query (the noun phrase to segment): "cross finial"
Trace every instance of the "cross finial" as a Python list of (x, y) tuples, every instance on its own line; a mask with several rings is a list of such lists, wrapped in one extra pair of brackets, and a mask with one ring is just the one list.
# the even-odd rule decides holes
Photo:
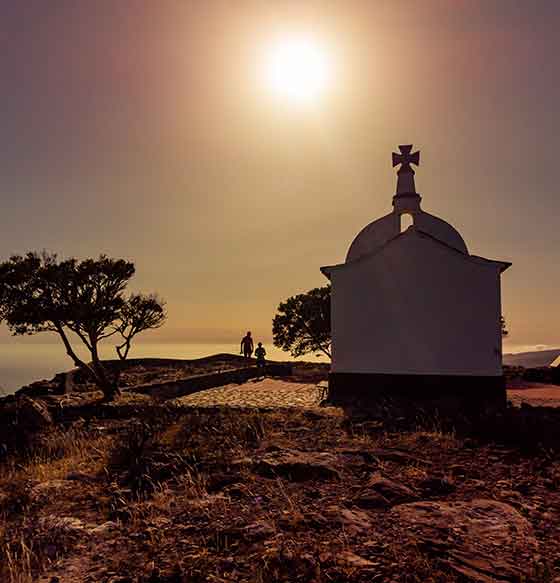
[(394, 167), (400, 164), (401, 166), (397, 172), (398, 178), (396, 195), (411, 195), (416, 194), (414, 179), (414, 175), (415, 173), (411, 166), (411, 164), (418, 166), (420, 162), (420, 152), (418, 151), (411, 153), (412, 149), (412, 145), (399, 145), (400, 153), (392, 153), (392, 165)]

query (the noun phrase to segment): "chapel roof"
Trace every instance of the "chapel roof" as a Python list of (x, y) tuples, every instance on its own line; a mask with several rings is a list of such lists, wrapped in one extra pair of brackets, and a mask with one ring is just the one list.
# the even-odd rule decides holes
[(418, 206), (414, 212), (397, 212), (396, 210), (372, 222), (362, 229), (351, 244), (346, 257), (346, 262), (351, 262), (375, 251), (400, 234), (401, 230), (401, 215), (406, 214), (412, 215), (412, 219), (415, 227), (445, 244), (467, 255), (468, 251), (465, 241), (456, 229), (445, 221), (420, 209), (418, 200)]
[(398, 166), (396, 192), (393, 198), (393, 211), (387, 215), (368, 224), (356, 237), (349, 248), (346, 259), (347, 262), (354, 261), (365, 255), (372, 253), (395, 237), (403, 230), (401, 227), (403, 216), (410, 216), (416, 228), (463, 253), (468, 255), (468, 249), (462, 237), (454, 227), (445, 221), (433, 215), (422, 210), (420, 205), (422, 198), (416, 191), (414, 176), (415, 172), (411, 165), (419, 166), (420, 162), (420, 151), (412, 152), (412, 145), (400, 145), (398, 153), (392, 153), (392, 161), (393, 167)]
[(353, 266), (369, 259), (381, 253), (387, 247), (398, 241), (403, 241), (410, 238), (417, 237), (427, 240), (446, 249), (451, 253), (455, 254), (465, 260), (480, 265), (493, 266), (501, 273), (511, 266), (511, 262), (493, 260), (463, 252), (428, 233), (411, 226), (405, 231), (397, 235), (384, 243), (371, 252), (363, 255), (355, 259), (341, 264), (330, 266), (321, 267), (321, 272), (330, 279), (331, 272)]

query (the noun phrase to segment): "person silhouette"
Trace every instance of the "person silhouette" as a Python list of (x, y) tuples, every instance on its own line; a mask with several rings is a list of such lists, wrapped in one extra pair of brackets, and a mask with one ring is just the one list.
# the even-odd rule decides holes
[(254, 348), (253, 340), (250, 331), (247, 331), (246, 335), (242, 338), (241, 343), (241, 348), (240, 353), (243, 354), (246, 359), (250, 358), (253, 352)]
[(260, 372), (262, 372), (263, 378), (265, 375), (265, 369), (266, 363), (265, 358), (266, 352), (260, 341), (256, 350), (255, 349), (256, 365)]

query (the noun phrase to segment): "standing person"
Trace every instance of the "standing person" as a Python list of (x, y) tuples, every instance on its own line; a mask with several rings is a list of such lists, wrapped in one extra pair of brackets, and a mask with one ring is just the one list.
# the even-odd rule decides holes
[(253, 340), (250, 331), (247, 331), (246, 335), (242, 338), (241, 343), (241, 348), (240, 353), (243, 354), (246, 359), (250, 359), (253, 352), (254, 348)]
[(266, 366), (265, 358), (266, 352), (260, 341), (256, 350), (255, 349), (256, 365), (260, 372), (262, 372), (263, 378), (265, 375), (265, 364)]

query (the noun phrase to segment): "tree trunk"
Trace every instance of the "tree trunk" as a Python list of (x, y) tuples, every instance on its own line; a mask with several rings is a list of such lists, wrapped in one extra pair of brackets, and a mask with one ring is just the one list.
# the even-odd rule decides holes
[[(123, 344), (116, 346), (116, 351), (118, 355), (120, 360), (124, 361), (127, 357), (131, 346), (130, 341), (130, 339), (127, 339)], [(123, 351), (124, 348), (124, 353)]]
[(118, 387), (118, 380), (115, 382), (109, 379), (103, 366), (99, 359), (97, 349), (97, 343), (92, 342), (90, 350), (92, 358), (91, 366), (80, 359), (73, 349), (61, 323), (55, 323), (56, 329), (64, 344), (67, 353), (74, 362), (75, 366), (81, 369), (89, 375), (93, 377), (94, 381), (102, 391), (104, 401), (111, 401), (116, 397), (120, 395), (120, 391)]
[(109, 402), (121, 394), (118, 385), (118, 374), (116, 380), (111, 379), (108, 375), (98, 356), (97, 343), (95, 339), (90, 339), (91, 345), (92, 365), (95, 375), (96, 382), (103, 392), (104, 396), (102, 401)]

